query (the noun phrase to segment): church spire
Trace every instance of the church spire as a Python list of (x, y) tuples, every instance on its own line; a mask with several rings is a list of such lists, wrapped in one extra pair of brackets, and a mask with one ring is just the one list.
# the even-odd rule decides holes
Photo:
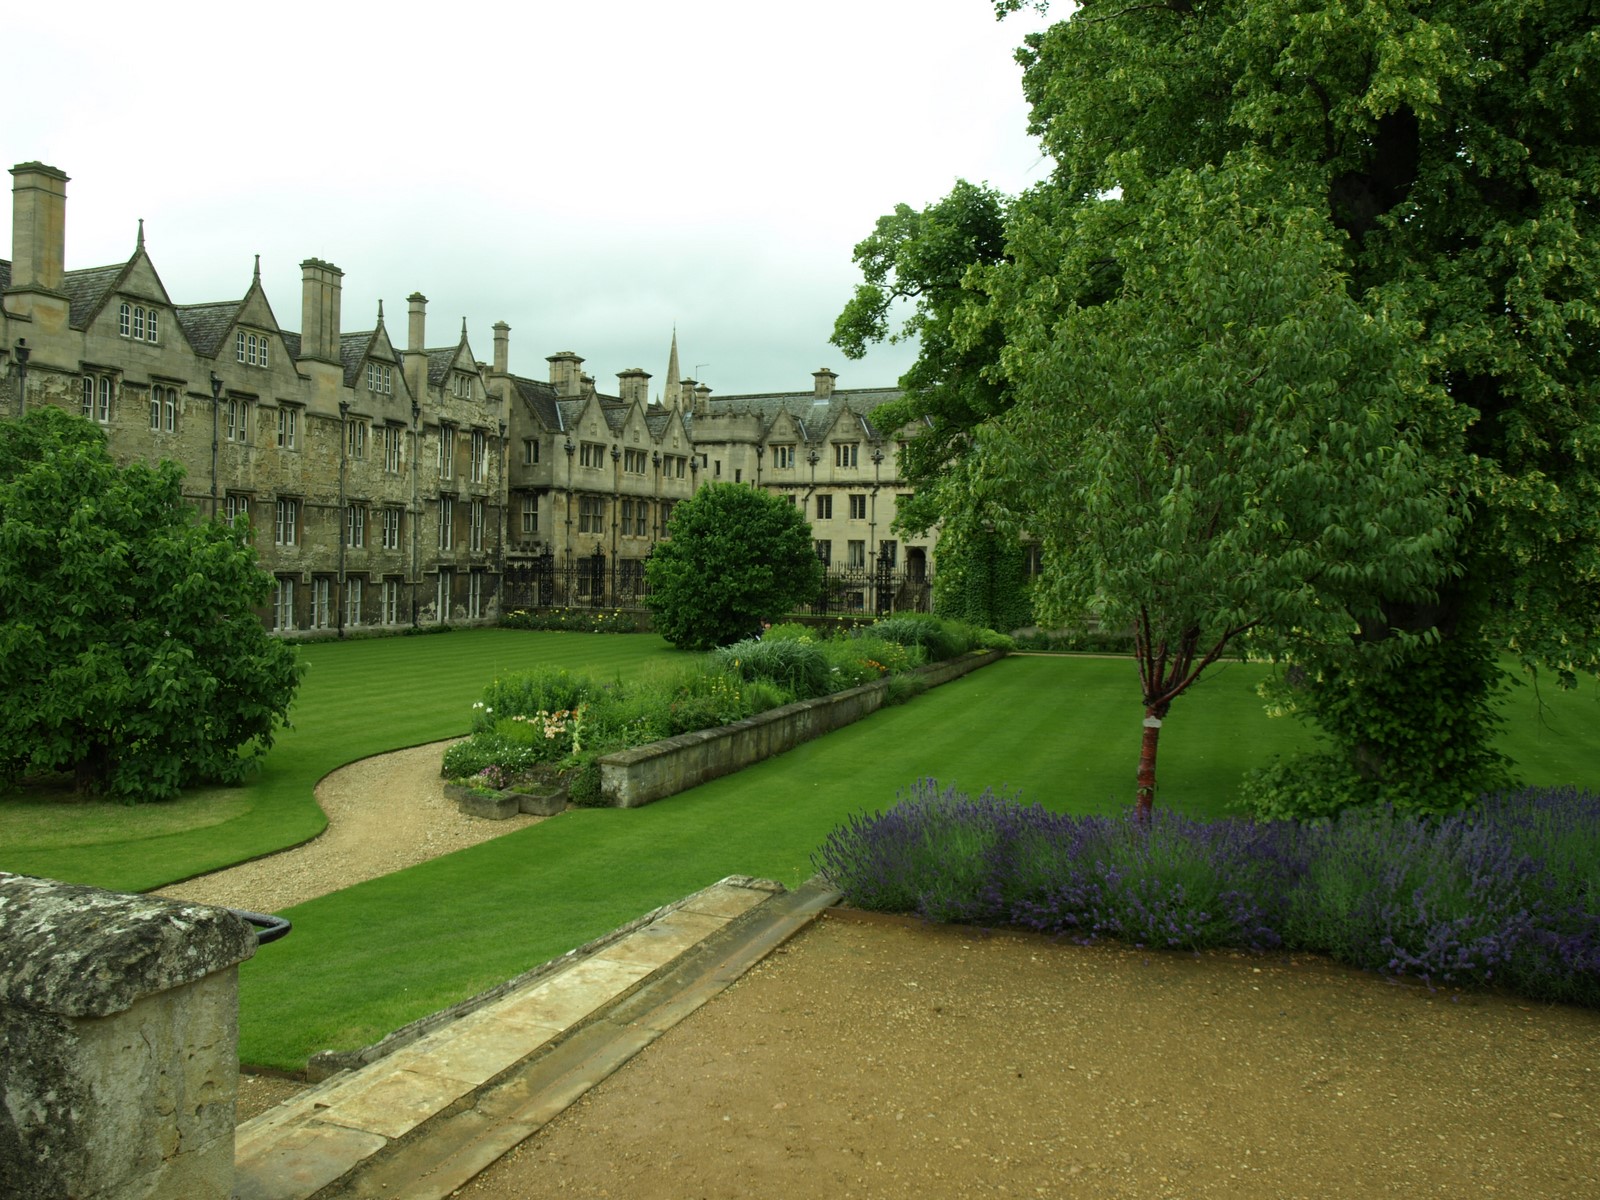
[(676, 328), (674, 323), (672, 334), (671, 346), (663, 394), (663, 403), (670, 409), (681, 407), (678, 346), (676, 336)]

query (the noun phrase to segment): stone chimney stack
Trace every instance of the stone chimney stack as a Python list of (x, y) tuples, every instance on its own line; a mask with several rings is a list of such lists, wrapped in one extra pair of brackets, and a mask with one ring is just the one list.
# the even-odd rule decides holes
[(563, 351), (546, 358), (550, 365), (550, 382), (561, 398), (575, 398), (582, 394), (583, 373), (581, 369), (583, 358), (571, 351)]
[(11, 290), (60, 291), (64, 273), (66, 186), (70, 178), (57, 168), (34, 161), (20, 164), (10, 170), (13, 177), (13, 238)]
[(703, 415), (709, 412), (708, 400), (712, 390), (709, 386), (702, 384), (696, 384), (693, 389), (693, 409), (695, 413)]
[(834, 390), (834, 381), (837, 377), (836, 373), (827, 368), (822, 368), (813, 373), (814, 383), (814, 398), (823, 400), (830, 399)]
[(494, 339), (493, 374), (503, 376), (508, 374), (509, 348), (509, 334), (511, 327), (503, 321), (498, 321), (493, 327)]
[(303, 272), (302, 345), (301, 357), (338, 363), (341, 311), (342, 271), (332, 264), (315, 258), (309, 258), (300, 264)]
[(427, 298), (419, 291), (411, 294), (408, 298), (408, 332), (407, 351), (415, 353), (425, 350), (425, 327)]
[(427, 361), (425, 349), (426, 312), (427, 298), (418, 290), (408, 297), (408, 316), (407, 347), (403, 357), (404, 369), (408, 386), (414, 403), (420, 406), (427, 398)]
[(642, 407), (648, 406), (648, 384), (651, 376), (641, 368), (635, 367), (618, 373), (618, 395), (624, 402), (636, 402)]

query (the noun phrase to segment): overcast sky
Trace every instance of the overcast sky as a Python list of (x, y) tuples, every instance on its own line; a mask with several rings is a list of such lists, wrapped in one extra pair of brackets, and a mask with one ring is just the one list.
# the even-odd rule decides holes
[(68, 173), (67, 268), (125, 261), (143, 217), (148, 251), (177, 304), (240, 298), (259, 252), (266, 291), (281, 326), (300, 329), (300, 260), (319, 256), (344, 270), (343, 329), (371, 329), (381, 299), (392, 339), (404, 348), (406, 297), (417, 290), (429, 297), (428, 345), (454, 345), (464, 316), (475, 355), (490, 359), (494, 321), (511, 325), (511, 370), (545, 379), (547, 354), (575, 350), (604, 392), (616, 392), (616, 371), (643, 366), (658, 392), (675, 323), (683, 370), (722, 394), (805, 389), (818, 366), (840, 372), (839, 387), (893, 385), (912, 353), (894, 346), (852, 364), (827, 339), (859, 276), (850, 251), (898, 201), (922, 207), (963, 177), (1016, 193), (1046, 171), (1027, 124), (1013, 48), (1043, 20), (1030, 12), (997, 23), (989, 0), (718, 0), (411, 4), (287, 0), (267, 5), (94, 2), (17, 6), (6, 16), (8, 113), (0, 129), (4, 165), (39, 159)]

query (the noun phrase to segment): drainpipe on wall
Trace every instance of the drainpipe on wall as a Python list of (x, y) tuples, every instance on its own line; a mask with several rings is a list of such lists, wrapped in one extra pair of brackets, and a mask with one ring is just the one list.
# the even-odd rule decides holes
[(346, 548), (348, 540), (347, 532), (349, 517), (346, 499), (346, 485), (349, 401), (341, 400), (338, 405), (341, 417), (339, 482), (339, 509), (336, 528), (339, 541), (336, 627), (340, 638), (344, 636), (344, 617), (346, 578)]
[(418, 557), (418, 529), (421, 519), (421, 514), (418, 489), (420, 454), (420, 404), (414, 400), (412, 404), (413, 436), (411, 461), (409, 465), (412, 479), (411, 566), (411, 622), (414, 630), (418, 628), (418, 590), (420, 581)]
[(213, 402), (213, 432), (211, 450), (211, 515), (214, 521), (218, 513), (219, 404), (224, 381), (213, 371), (210, 376), (210, 384)]

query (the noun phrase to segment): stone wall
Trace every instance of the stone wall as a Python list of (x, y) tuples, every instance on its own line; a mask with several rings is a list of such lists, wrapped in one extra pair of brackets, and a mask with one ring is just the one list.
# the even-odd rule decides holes
[[(602, 793), (614, 807), (638, 807), (731, 773), (860, 719), (882, 707), (889, 681), (881, 680), (839, 693), (786, 705), (726, 726), (690, 733), (599, 758)], [(987, 651), (924, 667), (917, 671), (929, 686), (936, 686), (1000, 659), (1004, 652)]]
[(237, 965), (256, 951), (255, 931), (226, 909), (141, 897), (0, 872), (0, 1133), (0, 1193), (9, 1198), (99, 1200), (225, 1200), (232, 1192), (237, 1061)]

